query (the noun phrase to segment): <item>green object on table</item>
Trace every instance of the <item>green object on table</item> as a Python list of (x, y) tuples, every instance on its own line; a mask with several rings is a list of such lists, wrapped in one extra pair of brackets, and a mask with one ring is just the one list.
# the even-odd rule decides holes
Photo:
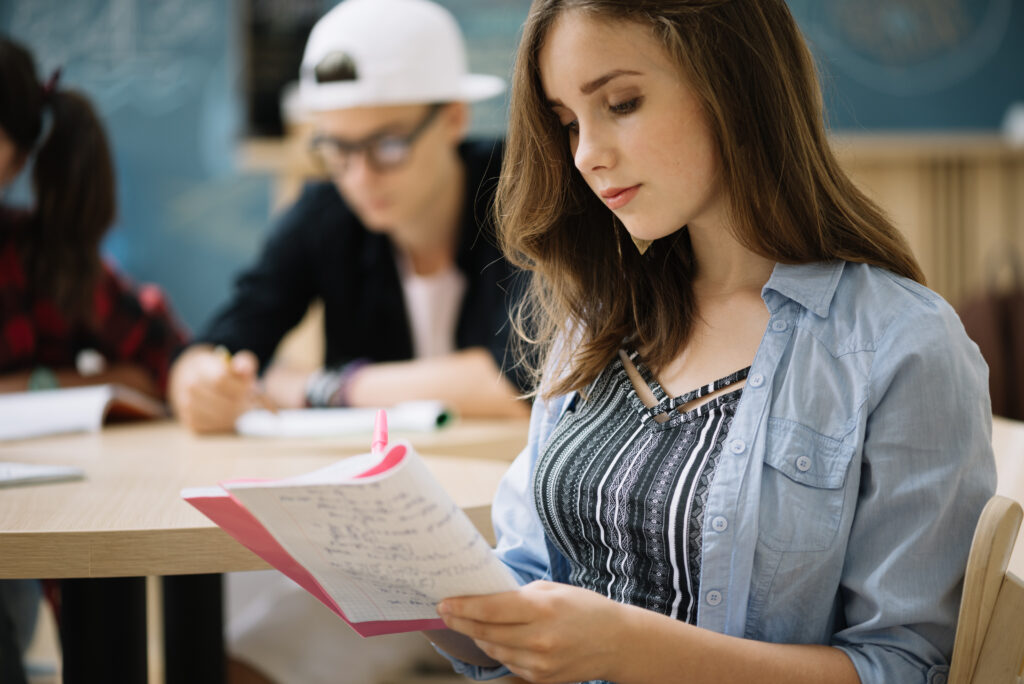
[(30, 375), (28, 381), (28, 389), (32, 391), (57, 389), (60, 385), (56, 374), (49, 368), (45, 366), (37, 366)]

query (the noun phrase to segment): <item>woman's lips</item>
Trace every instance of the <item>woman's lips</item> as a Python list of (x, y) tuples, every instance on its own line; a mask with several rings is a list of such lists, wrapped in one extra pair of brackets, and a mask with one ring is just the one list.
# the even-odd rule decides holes
[(613, 210), (623, 207), (633, 199), (639, 190), (640, 184), (626, 188), (612, 188), (602, 191), (600, 194), (608, 207)]

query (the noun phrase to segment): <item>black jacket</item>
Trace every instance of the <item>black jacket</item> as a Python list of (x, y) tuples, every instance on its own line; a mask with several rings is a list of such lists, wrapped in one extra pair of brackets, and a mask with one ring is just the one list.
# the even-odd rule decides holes
[[(329, 181), (306, 185), (300, 199), (280, 218), (255, 265), (238, 277), (232, 299), (218, 312), (196, 341), (223, 345), (233, 352), (245, 348), (253, 350), (264, 369), (283, 336), (299, 322), (313, 299), (319, 297), (324, 302), (325, 366), (335, 367), (358, 357), (380, 362), (412, 359), (413, 353), (411, 334), (392, 245), (388, 236), (367, 230)], [(460, 144), (459, 153), (465, 165), (467, 183), (456, 262), (467, 282), (456, 331), (456, 348), (486, 347), (515, 386), (522, 388), (524, 380), (506, 350), (510, 336), (509, 309), (521, 292), (522, 275), (508, 264), (497, 247), (491, 212), (502, 155), (502, 143), (478, 141)]]

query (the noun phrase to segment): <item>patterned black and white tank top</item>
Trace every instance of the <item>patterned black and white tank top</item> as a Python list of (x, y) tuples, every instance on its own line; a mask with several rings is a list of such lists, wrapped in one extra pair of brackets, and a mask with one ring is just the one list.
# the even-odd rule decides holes
[[(608, 366), (559, 422), (539, 458), (534, 479), (535, 498), (546, 533), (571, 564), (570, 584), (593, 590), (617, 601), (635, 605), (691, 623), (696, 623), (704, 511), (708, 492), (742, 389), (725, 392), (684, 413), (677, 408), (746, 379), (749, 367), (679, 397), (668, 397), (635, 351), (627, 355), (659, 402), (654, 408), (645, 407), (631, 382), (620, 357)], [(655, 419), (661, 415), (670, 416), (662, 423)]]

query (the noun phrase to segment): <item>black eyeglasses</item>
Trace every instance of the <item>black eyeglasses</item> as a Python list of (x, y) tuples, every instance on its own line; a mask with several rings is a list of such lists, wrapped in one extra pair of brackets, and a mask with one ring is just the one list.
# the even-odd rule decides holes
[(352, 156), (359, 153), (365, 154), (367, 163), (374, 171), (383, 172), (393, 170), (402, 165), (409, 159), (412, 146), (436, 117), (444, 104), (432, 104), (425, 115), (409, 133), (402, 135), (391, 133), (378, 133), (358, 141), (350, 141), (323, 134), (316, 134), (311, 141), (311, 152), (330, 174), (338, 176), (343, 175), (350, 165)]

